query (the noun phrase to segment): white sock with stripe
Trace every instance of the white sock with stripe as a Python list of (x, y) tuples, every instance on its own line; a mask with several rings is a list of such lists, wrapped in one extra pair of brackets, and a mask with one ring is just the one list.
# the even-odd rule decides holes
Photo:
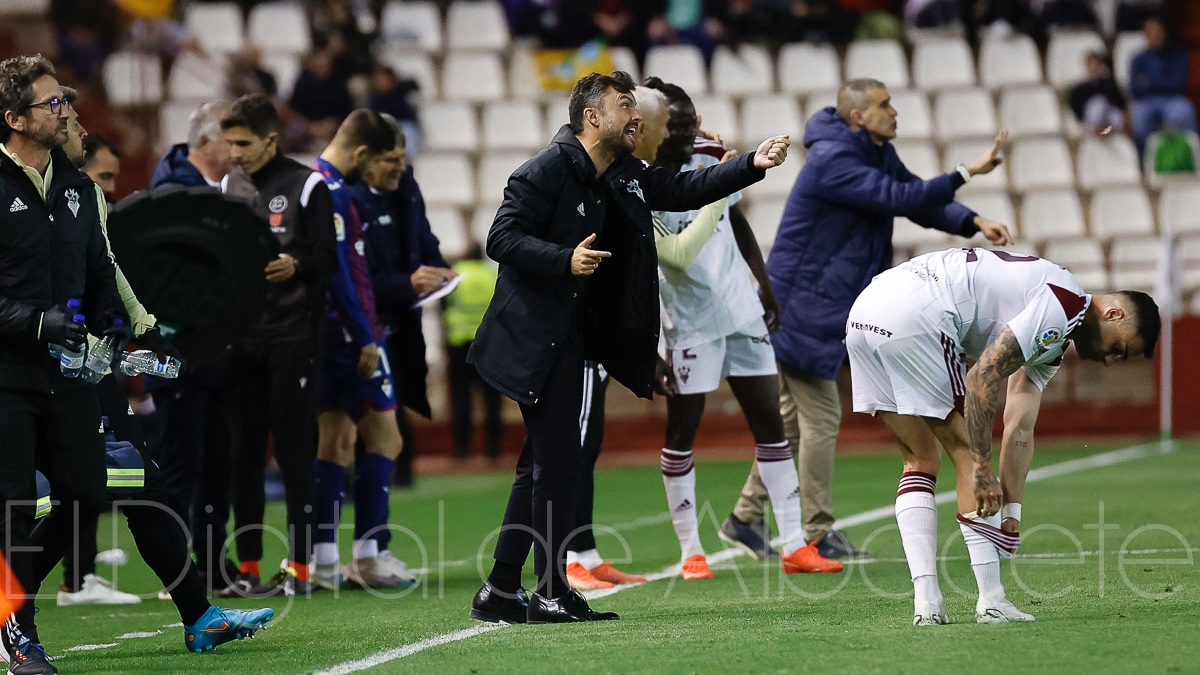
[(804, 534), (801, 514), (800, 491), (796, 466), (787, 441), (781, 443), (756, 445), (755, 450), (756, 461), (761, 479), (768, 492), (778, 529), (783, 539), (781, 551), (785, 557), (806, 544)]
[(673, 526), (680, 544), (683, 561), (695, 555), (703, 555), (704, 551), (699, 540), (695, 491), (696, 479), (691, 451), (679, 451), (662, 448), (660, 462), (667, 499)]
[[(959, 515), (959, 526), (969, 553), (971, 567), (977, 582), (980, 599), (995, 600), (1005, 598), (1005, 593), (1001, 581), (999, 553), (995, 544), (974, 527), (966, 522), (963, 516)], [(996, 514), (986, 518), (975, 517), (971, 519), (1000, 529), (1000, 515)]]
[(937, 579), (936, 553), (937, 543), (937, 511), (934, 496), (935, 476), (919, 472), (904, 472), (900, 480), (896, 500), (896, 517), (915, 592), (915, 602), (942, 605), (943, 599)]

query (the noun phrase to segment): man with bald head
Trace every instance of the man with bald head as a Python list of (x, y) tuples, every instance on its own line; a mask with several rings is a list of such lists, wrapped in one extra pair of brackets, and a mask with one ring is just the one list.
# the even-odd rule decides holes
[[(863, 555), (833, 527), (831, 482), (841, 407), (836, 378), (846, 358), (844, 343), (846, 318), (855, 299), (875, 275), (891, 266), (893, 218), (903, 215), (919, 225), (967, 237), (980, 233), (997, 246), (1013, 241), (1006, 226), (978, 214), (954, 201), (954, 193), (975, 175), (988, 173), (1001, 163), (1000, 151), (1007, 135), (1002, 132), (989, 151), (975, 161), (925, 181), (907, 170), (891, 143), (897, 135), (897, 115), (885, 83), (871, 79), (858, 79), (845, 83), (837, 93), (836, 107), (821, 108), (807, 121), (804, 142), (809, 155), (790, 193), (766, 267), (782, 313), (772, 342), (780, 372), (780, 407), (788, 440), (799, 458), (805, 535), (826, 558), (843, 558)], [(761, 522), (767, 493), (757, 475), (751, 474), (730, 520), (754, 526)]]

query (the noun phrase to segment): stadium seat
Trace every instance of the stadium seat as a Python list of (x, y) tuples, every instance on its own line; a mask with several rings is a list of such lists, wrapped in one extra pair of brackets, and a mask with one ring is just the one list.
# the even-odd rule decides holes
[(500, 3), (493, 0), (456, 0), (449, 5), (446, 17), (446, 45), (450, 50), (465, 49), (478, 49), (500, 51), (507, 49), (510, 42), (509, 30), (503, 7)]
[(1056, 93), (1047, 86), (1008, 88), (1000, 93), (1000, 127), (1008, 130), (1012, 138), (1047, 135), (1059, 135), (1062, 131), (1062, 114)]
[(636, 57), (632, 51), (628, 47), (618, 46), (609, 46), (609, 56), (615, 70), (619, 70), (629, 73), (636, 82), (641, 82), (641, 78)]
[(163, 89), (161, 65), (158, 56), (130, 51), (119, 51), (111, 54), (106, 58), (102, 68), (102, 76), (109, 103), (116, 106), (156, 105), (163, 99)]
[(476, 113), (473, 105), (466, 102), (445, 101), (423, 104), (419, 110), (422, 132), (424, 149), (430, 151), (454, 151), (468, 153), (476, 152), (480, 144), (480, 139)]
[(925, 139), (933, 137), (933, 127), (932, 116), (928, 99), (923, 91), (908, 89), (889, 90), (892, 105), (896, 109), (898, 116), (897, 120), (899, 137), (903, 139)]
[(894, 227), (892, 240), (894, 248), (907, 250), (909, 257), (932, 251), (944, 249), (952, 246), (951, 235), (942, 231), (923, 227), (904, 217), (896, 217), (894, 221)]
[(850, 43), (846, 51), (845, 64), (845, 76), (847, 80), (862, 78), (872, 78), (883, 82), (887, 87), (900, 89), (910, 87), (908, 60), (899, 42), (888, 40), (859, 40)]
[(483, 51), (449, 52), (443, 61), (441, 81), (443, 98), (450, 100), (461, 100), (477, 102), (493, 101), (505, 98), (507, 93), (503, 66), (499, 54)]
[(543, 137), (544, 124), (540, 107), (533, 100), (517, 100), (495, 102), (482, 107), (482, 147), (486, 150), (514, 150), (531, 151), (542, 148), (548, 140)]
[(502, 201), (504, 190), (512, 173), (533, 155), (523, 152), (511, 152), (484, 153), (478, 164), (478, 183), (479, 188), (478, 197), (483, 202), (498, 204)]
[[(692, 98), (696, 111), (701, 118), (701, 128), (707, 131), (714, 132), (720, 135), (727, 146), (739, 147), (743, 137), (736, 110), (731, 100), (725, 96), (699, 96)], [(749, 137), (747, 141), (752, 141), (754, 137)]]
[(703, 57), (698, 48), (690, 45), (653, 46), (648, 52), (645, 59), (645, 72), (649, 75), (660, 77), (663, 81), (681, 86), (691, 97), (708, 93), (708, 79)]
[(980, 50), (979, 68), (981, 84), (992, 89), (1015, 85), (1042, 84), (1042, 68), (1036, 45), (1030, 37), (1025, 35), (1015, 35), (1007, 38), (984, 38)]
[(1133, 142), (1127, 137), (1116, 133), (1101, 139), (1090, 137), (1083, 138), (1077, 150), (1077, 171), (1080, 187), (1086, 190), (1093, 190), (1105, 186), (1139, 184), (1141, 180), (1137, 152)]
[(1087, 54), (1094, 51), (1106, 53), (1106, 46), (1101, 36), (1094, 32), (1066, 31), (1055, 31), (1050, 33), (1046, 56), (1046, 68), (1047, 82), (1056, 89), (1063, 90), (1087, 79), (1087, 73), (1085, 59)]
[(1116, 31), (1116, 17), (1117, 7), (1122, 0), (1092, 0), (1092, 9), (1096, 16), (1100, 33), (1106, 39), (1111, 39)]
[[(434, 235), (439, 239), (439, 251), (447, 258), (453, 259), (464, 254), (469, 242), (460, 209), (452, 206), (432, 206), (427, 209), (427, 217)], [(426, 181), (422, 181), (423, 187)]]
[(494, 221), (500, 202), (498, 201), (485, 201), (477, 205), (472, 212), (472, 217), (469, 226), (470, 238), (482, 244), (486, 244), (487, 236)]
[(190, 115), (199, 106), (189, 102), (166, 101), (159, 108), (159, 141), (156, 148), (159, 152), (163, 152), (172, 145), (188, 141)]
[(786, 94), (749, 97), (743, 102), (740, 127), (741, 135), (747, 150), (755, 147), (768, 137), (781, 134), (790, 134), (793, 140), (803, 136), (803, 122), (800, 115), (800, 110), (794, 97)]
[(838, 88), (841, 83), (841, 70), (836, 52), (832, 45), (795, 42), (784, 45), (780, 50), (778, 58), (778, 77), (781, 91), (792, 93), (805, 93)]
[[(954, 141), (946, 145), (941, 166), (943, 171), (947, 171), (960, 163), (971, 163), (990, 150), (994, 141), (990, 139), (977, 138), (979, 139)], [(958, 195), (963, 195), (976, 191), (985, 192), (999, 190), (1007, 190), (1009, 186), (1008, 175), (1003, 164), (987, 174), (974, 176), (969, 183), (958, 191)]]
[(935, 107), (935, 130), (939, 138), (943, 142), (960, 138), (994, 138), (997, 132), (995, 106), (989, 93), (981, 88), (969, 88), (943, 91), (936, 96)]
[(1200, 233), (1200, 183), (1190, 183), (1186, 184), (1172, 184), (1163, 187), (1158, 199), (1158, 212), (1163, 233)]
[(528, 45), (516, 43), (510, 53), (507, 73), (510, 86), (509, 95), (514, 99), (538, 99), (544, 94), (539, 81), (538, 70), (533, 49)]
[[(1021, 139), (1013, 143), (1010, 154), (1009, 171), (1012, 188), (1018, 192), (1024, 192), (1031, 189), (1067, 187), (1074, 187), (1074, 174), (1068, 149), (1064, 141), (1059, 138)], [(1003, 166), (996, 170), (1002, 172)]]
[(1200, 236), (1195, 233), (1180, 237), (1176, 246), (1177, 256), (1182, 272), (1180, 280), (1183, 289), (1187, 291), (1196, 292), (1193, 298), (1193, 308), (1194, 313), (1200, 313), (1200, 302), (1196, 302), (1200, 297), (1200, 274)]
[(742, 194), (749, 195), (753, 198), (776, 198), (787, 197), (792, 191), (792, 187), (796, 182), (796, 176), (800, 176), (800, 169), (804, 168), (804, 160), (788, 152), (788, 160), (767, 172), (767, 177), (747, 188)]
[[(1011, 234), (1018, 239), (1017, 245), (1021, 245), (1020, 232), (1012, 202), (1006, 191), (965, 191), (957, 200), (981, 216), (1007, 225)], [(986, 238), (981, 235), (975, 235), (966, 244), (983, 246), (991, 244)]]
[(544, 146), (550, 143), (561, 127), (569, 122), (568, 100), (565, 95), (561, 98), (548, 100), (544, 104), (544, 136), (542, 144)]
[(1112, 287), (1109, 277), (1104, 253), (1099, 242), (1095, 239), (1083, 238), (1081, 239), (1055, 239), (1047, 242), (1042, 257), (1068, 269), (1086, 292), (1094, 294), (1111, 291)]
[(11, 16), (18, 15), (33, 15), (42, 16), (49, 12), (51, 7), (51, 0), (5, 0), (3, 7), (4, 13)]
[(278, 53), (264, 53), (261, 57), (261, 65), (263, 69), (275, 76), (279, 96), (283, 100), (290, 98), (292, 90), (301, 71), (302, 67), (297, 55), (290, 53), (282, 52)]
[(190, 33), (207, 53), (215, 57), (220, 57), (239, 50), (243, 47), (244, 33), (244, 22), (241, 8), (235, 2), (210, 2), (206, 3), (189, 3), (184, 10), (184, 24)]
[(803, 118), (805, 122), (820, 110), (826, 107), (831, 107), (836, 105), (837, 89), (830, 89), (811, 92), (805, 96), (804, 103)]
[(1147, 138), (1142, 165), (1142, 172), (1147, 182), (1154, 187), (1161, 187), (1171, 183), (1188, 183), (1200, 179), (1200, 136), (1195, 132), (1189, 130), (1182, 132), (1190, 149), (1193, 162), (1192, 172), (1184, 172), (1160, 173), (1156, 172), (1155, 159), (1160, 145), (1170, 132), (1162, 130), (1153, 133)]
[(390, 0), (384, 7), (381, 14), (380, 36), (385, 44), (419, 49), (431, 53), (437, 53), (442, 50), (443, 38), (442, 17), (437, 5), (429, 0)]
[(438, 76), (430, 56), (420, 51), (405, 47), (386, 47), (379, 53), (378, 58), (380, 62), (392, 68), (399, 77), (412, 79), (418, 84), (419, 88), (418, 96), (425, 101), (431, 101), (439, 98)]
[(173, 62), (168, 77), (167, 86), (168, 98), (175, 101), (204, 102), (221, 99), (225, 96), (227, 83), (225, 69), (209, 58), (190, 52), (183, 52)]
[(1115, 290), (1138, 290), (1152, 293), (1160, 280), (1160, 269), (1163, 258), (1162, 242), (1158, 237), (1145, 236), (1115, 239), (1110, 250), (1110, 260), (1112, 283)]
[(1082, 208), (1076, 190), (1063, 188), (1031, 191), (1025, 195), (1020, 208), (1020, 228), (1022, 239), (1031, 242), (1042, 242), (1061, 239), (1083, 238), (1088, 234)]
[(927, 91), (958, 87), (971, 87), (976, 84), (975, 61), (968, 45), (962, 37), (918, 42), (913, 47), (913, 79), (917, 88)]
[(1090, 216), (1092, 235), (1100, 239), (1109, 239), (1114, 237), (1134, 235), (1151, 235), (1155, 233), (1155, 226), (1150, 204), (1145, 192), (1139, 184), (1133, 186), (1106, 188), (1093, 194), (1090, 206)]
[(308, 17), (303, 5), (295, 2), (274, 2), (254, 5), (249, 14), (247, 26), (247, 38), (258, 46), (265, 52), (280, 52), (298, 55), (311, 51), (312, 45)]
[(742, 96), (769, 93), (775, 90), (773, 61), (765, 48), (755, 44), (743, 43), (734, 51), (730, 46), (720, 45), (715, 51), (711, 66), (711, 80), (714, 93), (729, 96)]
[(432, 205), (445, 205), (463, 207), (473, 204), (476, 198), (475, 177), (470, 162), (461, 154), (438, 154), (426, 152), (413, 159), (414, 174), (420, 183), (425, 201)]
[(1122, 88), (1127, 90), (1129, 85), (1129, 68), (1133, 57), (1147, 47), (1147, 42), (1144, 33), (1139, 32), (1127, 32), (1119, 33), (1114, 41), (1113, 58), (1114, 77)]
[(909, 140), (906, 135), (898, 138), (893, 144), (900, 160), (910, 172), (924, 180), (928, 180), (943, 173), (936, 149), (931, 141), (923, 140)]
[(760, 248), (766, 257), (773, 245), (786, 203), (786, 198), (755, 196), (746, 209), (746, 216)]

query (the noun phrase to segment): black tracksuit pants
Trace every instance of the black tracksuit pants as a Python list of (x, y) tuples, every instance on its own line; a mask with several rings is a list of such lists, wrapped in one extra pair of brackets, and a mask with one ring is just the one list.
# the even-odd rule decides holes
[(230, 356), (226, 378), (226, 391), (233, 442), (235, 542), (240, 561), (257, 561), (262, 559), (263, 522), (265, 509), (264, 479), (268, 434), (273, 440), (274, 455), (284, 482), (288, 526), (289, 560), (306, 564), (310, 559), (312, 535), (315, 527), (315, 463), (317, 439), (316, 363), (317, 347), (312, 341), (235, 346)]
[(566, 339), (545, 381), (537, 404), (521, 407), (528, 434), (519, 459), (494, 557), (498, 561), (522, 568), (532, 545), (535, 554), (534, 565), (539, 581), (537, 592), (545, 597), (558, 597), (570, 590), (565, 575), (565, 542), (575, 520), (575, 495), (583, 460), (579, 422), (583, 390), (584, 363), (578, 336)]
[(593, 531), (594, 495), (594, 471), (603, 440), (605, 413), (605, 399), (609, 378), (606, 373), (602, 378), (596, 361), (587, 361), (584, 366), (583, 395), (580, 417), (580, 430), (583, 435), (582, 446), (583, 455), (576, 495), (575, 518), (571, 536), (567, 544), (567, 551), (580, 552), (597, 548)]

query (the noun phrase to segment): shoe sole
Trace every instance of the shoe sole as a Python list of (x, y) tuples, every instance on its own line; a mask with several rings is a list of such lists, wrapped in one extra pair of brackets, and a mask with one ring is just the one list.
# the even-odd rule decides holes
[(727, 534), (722, 530), (718, 530), (718, 537), (724, 542), (740, 549), (753, 559), (760, 561), (765, 559), (761, 552), (733, 537)]
[(821, 569), (817, 569), (789, 568), (785, 566), (781, 570), (786, 574), (831, 574), (842, 573), (845, 567)]
[(513, 621), (503, 617), (476, 609), (470, 610), (470, 617), (474, 619), (490, 623), (501, 624), (524, 624), (530, 622), (524, 621)]
[(706, 574), (681, 574), (682, 579), (687, 580), (698, 580), (715, 579), (715, 574), (710, 571)]

